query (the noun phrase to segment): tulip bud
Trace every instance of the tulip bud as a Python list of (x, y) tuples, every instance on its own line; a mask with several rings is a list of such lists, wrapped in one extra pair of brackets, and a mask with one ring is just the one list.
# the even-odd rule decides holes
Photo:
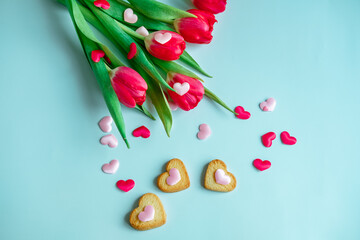
[(214, 23), (217, 21), (212, 13), (196, 9), (193, 9), (186, 11), (193, 14), (197, 16), (197, 18), (183, 18), (174, 20), (174, 25), (177, 32), (181, 34), (186, 41), (192, 43), (205, 44), (209, 44), (213, 38), (212, 34), (213, 28)]
[(186, 45), (183, 37), (177, 33), (171, 31), (161, 30), (162, 31), (157, 31), (150, 34), (145, 38), (145, 44), (146, 48), (151, 55), (162, 60), (168, 61), (177, 60), (186, 48)]
[(122, 66), (115, 69), (111, 70), (110, 75), (112, 85), (115, 92), (120, 102), (126, 106), (130, 108), (135, 108), (136, 104), (141, 105), (145, 102), (146, 98), (146, 91), (148, 87), (147, 84), (140, 74), (134, 70), (126, 66)]
[(177, 73), (169, 72), (167, 76), (167, 80), (170, 86), (173, 87), (176, 91), (167, 90), (172, 100), (183, 110), (188, 111), (196, 107), (203, 97), (204, 93), (204, 88), (202, 84), (198, 79)]
[(196, 8), (213, 13), (214, 14), (220, 13), (224, 11), (225, 11), (226, 6), (227, 2), (226, 0), (192, 0), (192, 1)]

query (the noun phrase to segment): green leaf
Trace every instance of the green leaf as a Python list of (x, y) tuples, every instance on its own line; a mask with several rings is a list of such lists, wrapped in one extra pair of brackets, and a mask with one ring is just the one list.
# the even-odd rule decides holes
[(188, 54), (185, 50), (182, 55), (181, 55), (179, 60), (189, 66), (206, 76), (210, 78), (212, 78), (212, 76), (205, 72), (196, 61), (192, 58), (190, 54)]
[(141, 112), (150, 118), (150, 119), (155, 120), (156, 120), (153, 116), (147, 109), (147, 108), (142, 105), (143, 106), (137, 105), (136, 105), (135, 109), (139, 110)]
[(224, 103), (221, 99), (208, 89), (205, 87), (204, 86), (205, 90), (205, 96), (209, 97), (211, 99), (229, 111), (234, 114), (237, 115), (237, 113), (235, 112)]
[(135, 8), (146, 16), (150, 18), (168, 23), (173, 23), (174, 20), (179, 18), (192, 17), (196, 17), (196, 16), (190, 13), (165, 4), (154, 0), (128, 0), (132, 6), (136, 7)]

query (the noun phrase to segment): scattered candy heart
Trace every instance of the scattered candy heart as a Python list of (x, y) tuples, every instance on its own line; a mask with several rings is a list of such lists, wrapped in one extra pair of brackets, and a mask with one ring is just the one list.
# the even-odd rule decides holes
[(118, 146), (118, 141), (114, 135), (113, 134), (109, 134), (109, 135), (104, 136), (100, 139), (100, 143), (103, 145), (107, 145), (112, 148), (114, 148)]
[(198, 139), (203, 140), (208, 138), (211, 134), (211, 130), (209, 125), (207, 124), (201, 124), (199, 127), (199, 132), (197, 134)]
[(166, 183), (171, 186), (175, 185), (176, 184), (181, 180), (181, 176), (179, 170), (177, 168), (173, 168), (169, 170), (169, 175), (166, 180)]
[(164, 44), (171, 40), (172, 37), (171, 33), (167, 32), (163, 33), (159, 32), (155, 34), (154, 38), (158, 43), (163, 44)]
[(96, 7), (103, 8), (105, 10), (109, 9), (110, 7), (110, 5), (108, 1), (106, 0), (96, 0), (95, 2), (94, 0), (94, 4)]
[(215, 173), (215, 177), (216, 183), (223, 185), (228, 185), (231, 181), (231, 177), (226, 175), (224, 170), (222, 169), (217, 169)]
[(143, 126), (142, 126), (140, 127), (139, 127), (134, 130), (133, 129), (132, 135), (135, 137), (141, 137), (146, 138), (150, 137), (151, 134), (149, 129), (147, 127)]
[(288, 145), (292, 145), (296, 144), (297, 140), (295, 137), (291, 136), (290, 135), (287, 131), (283, 131), (280, 135), (281, 140), (284, 144)]
[(102, 166), (102, 170), (103, 172), (108, 174), (112, 174), (116, 173), (117, 169), (118, 171), (119, 165), (119, 161), (117, 160), (113, 160), (111, 161), (109, 162), (111, 163), (107, 163)]
[(151, 205), (147, 205), (144, 209), (144, 211), (140, 212), (138, 216), (139, 220), (143, 222), (147, 222), (153, 220), (155, 215), (155, 210), (153, 206)]
[(129, 179), (125, 181), (123, 180), (119, 180), (116, 184), (117, 187), (121, 190), (125, 192), (127, 192), (131, 190), (135, 185), (135, 184), (134, 180), (130, 179)]
[(237, 106), (234, 111), (237, 113), (236, 117), (240, 119), (246, 120), (250, 118), (251, 116), (250, 112), (245, 111), (243, 107), (241, 106)]
[(142, 26), (137, 29), (136, 30), (137, 33), (145, 37), (149, 35), (149, 33), (147, 29), (143, 26)]
[(124, 12), (124, 21), (128, 22), (129, 23), (136, 23), (138, 19), (138, 16), (135, 14), (134, 13), (132, 9), (131, 8), (127, 8)]
[(104, 132), (110, 132), (112, 130), (112, 126), (111, 125), (113, 121), (112, 117), (110, 116), (106, 116), (104, 117), (99, 121), (99, 125), (100, 129)]
[(91, 58), (94, 62), (98, 63), (96, 62), (99, 62), (102, 57), (105, 57), (105, 55), (104, 51), (100, 50), (93, 50), (91, 53)]
[(178, 105), (175, 103), (171, 101), (168, 102), (170, 108), (172, 111), (176, 111), (178, 109)]
[(189, 83), (185, 82), (181, 84), (182, 83), (177, 82), (175, 84), (174, 82), (173, 89), (175, 90), (178, 95), (182, 96), (187, 93), (190, 89), (190, 87)]
[(271, 147), (272, 143), (272, 141), (276, 138), (276, 134), (273, 132), (269, 132), (265, 134), (261, 137), (262, 142), (265, 147)]
[(271, 167), (271, 162), (267, 160), (262, 161), (261, 159), (255, 159), (253, 162), (253, 166), (258, 169), (258, 170), (263, 171)]
[(276, 100), (273, 98), (269, 98), (265, 101), (260, 103), (260, 108), (264, 111), (274, 111), (274, 110), (276, 106)]
[(137, 53), (137, 49), (136, 42), (135, 44), (134, 42), (130, 44), (130, 49), (128, 54), (127, 57), (129, 60), (133, 58), (136, 54)]

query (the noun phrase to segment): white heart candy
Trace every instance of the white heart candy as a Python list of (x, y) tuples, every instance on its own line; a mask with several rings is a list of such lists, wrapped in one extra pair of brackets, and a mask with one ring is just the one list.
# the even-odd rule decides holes
[(163, 33), (159, 32), (155, 34), (154, 38), (158, 43), (163, 44), (167, 43), (172, 37), (171, 33), (167, 32)]
[(116, 173), (117, 169), (118, 171), (119, 165), (119, 161), (117, 160), (113, 160), (111, 161), (109, 162), (111, 163), (107, 163), (102, 166), (102, 170), (103, 172), (108, 174), (112, 174)]
[(107, 145), (112, 148), (114, 148), (118, 146), (118, 141), (114, 135), (112, 134), (111, 134), (103, 136), (100, 140), (100, 143), (103, 145)]
[(136, 31), (137, 33), (145, 37), (149, 35), (149, 33), (147, 29), (143, 26), (139, 27)]
[(224, 170), (222, 169), (217, 169), (215, 173), (215, 177), (216, 183), (223, 185), (228, 185), (231, 181), (231, 177), (226, 175)]
[(175, 84), (174, 82), (173, 89), (175, 90), (178, 95), (182, 96), (187, 93), (190, 89), (190, 87), (189, 83), (185, 82), (181, 84), (182, 83), (177, 82)]
[(269, 98), (265, 101), (260, 103), (260, 108), (264, 111), (274, 111), (274, 110), (276, 106), (276, 100), (273, 98)]
[(211, 130), (209, 125), (207, 124), (201, 124), (199, 127), (199, 132), (197, 134), (198, 139), (203, 140), (207, 139), (211, 134)]
[(131, 8), (127, 8), (124, 12), (124, 21), (128, 22), (129, 23), (136, 23), (138, 19), (138, 16), (135, 14), (134, 13), (132, 9)]

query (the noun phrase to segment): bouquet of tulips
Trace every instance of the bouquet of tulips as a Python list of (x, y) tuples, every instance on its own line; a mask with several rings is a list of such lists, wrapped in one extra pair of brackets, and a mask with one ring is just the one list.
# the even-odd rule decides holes
[[(216, 21), (214, 14), (225, 10), (226, 0), (193, 0), (194, 5), (199, 8), (186, 11), (181, 10), (154, 0), (130, 0), (126, 2), (122, 0), (57, 0), (67, 7), (85, 54), (97, 80), (110, 113), (125, 143), (129, 147), (128, 141), (126, 137), (125, 126), (120, 104), (140, 111), (151, 119), (155, 119), (143, 104), (149, 98), (164, 126), (166, 132), (169, 137), (172, 124), (172, 116), (170, 105), (175, 105), (186, 111), (195, 108), (205, 95), (233, 113), (231, 109), (212, 92), (204, 86), (203, 80), (189, 68), (211, 78), (185, 50), (186, 42), (202, 44), (209, 44), (212, 39), (213, 26)], [(117, 47), (122, 55), (122, 61), (105, 45), (97, 38), (88, 24), (90, 24), (98, 30)]]

